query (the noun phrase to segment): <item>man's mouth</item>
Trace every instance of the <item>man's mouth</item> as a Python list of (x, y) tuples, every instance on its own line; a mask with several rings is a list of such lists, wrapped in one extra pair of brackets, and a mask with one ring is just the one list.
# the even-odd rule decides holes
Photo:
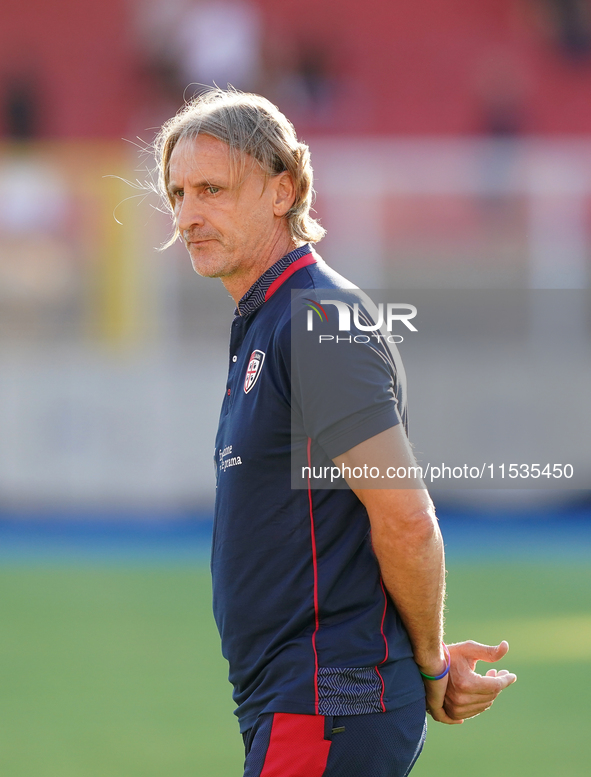
[(214, 240), (214, 238), (196, 238), (194, 239), (186, 240), (187, 245), (197, 245)]

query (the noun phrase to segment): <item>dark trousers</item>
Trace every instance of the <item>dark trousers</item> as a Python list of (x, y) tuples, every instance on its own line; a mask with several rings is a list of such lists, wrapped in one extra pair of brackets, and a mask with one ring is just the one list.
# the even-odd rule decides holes
[(253, 727), (243, 734), (246, 754), (244, 777), (407, 777), (422, 750), (426, 733), (426, 719), (424, 698), (400, 708), (383, 713), (347, 716), (321, 716), (280, 713), (261, 714)]

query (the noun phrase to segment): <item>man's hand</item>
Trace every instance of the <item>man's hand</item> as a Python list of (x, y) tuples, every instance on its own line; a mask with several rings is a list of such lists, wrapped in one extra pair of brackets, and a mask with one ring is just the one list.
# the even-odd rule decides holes
[(462, 723), (464, 719), (473, 717), (488, 709), (502, 690), (517, 680), (516, 675), (504, 670), (491, 669), (483, 676), (474, 672), (477, 661), (496, 662), (506, 655), (510, 645), (505, 641), (496, 646), (488, 646), (472, 641), (468, 641), (448, 646), (451, 658), (451, 665), (447, 680), (442, 706), (437, 706), (440, 702), (441, 688), (434, 688), (444, 681), (425, 681), (427, 693), (427, 707), (434, 719), (446, 723)]
[(444, 707), (447, 686), (449, 679), (449, 674), (440, 680), (430, 680), (423, 678), (426, 694), (426, 702), (427, 710), (434, 720), (442, 723), (451, 724), (462, 723), (462, 720), (453, 720), (447, 713)]

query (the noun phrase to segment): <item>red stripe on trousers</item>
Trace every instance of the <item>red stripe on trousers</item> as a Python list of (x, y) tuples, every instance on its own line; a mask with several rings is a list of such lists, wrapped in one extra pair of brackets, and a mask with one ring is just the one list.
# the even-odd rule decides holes
[(269, 745), (260, 777), (322, 777), (326, 767), (331, 742), (324, 739), (325, 716), (280, 713), (274, 713)]

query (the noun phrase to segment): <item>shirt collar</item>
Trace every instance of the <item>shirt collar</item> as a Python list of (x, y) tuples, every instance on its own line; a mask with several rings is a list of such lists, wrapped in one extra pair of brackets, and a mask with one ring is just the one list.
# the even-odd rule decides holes
[(239, 301), (237, 307), (234, 312), (235, 317), (248, 315), (256, 310), (263, 305), (266, 293), (271, 285), (287, 268), (290, 264), (311, 252), (310, 244), (307, 244), (295, 249), (284, 256), (262, 274), (242, 297)]

